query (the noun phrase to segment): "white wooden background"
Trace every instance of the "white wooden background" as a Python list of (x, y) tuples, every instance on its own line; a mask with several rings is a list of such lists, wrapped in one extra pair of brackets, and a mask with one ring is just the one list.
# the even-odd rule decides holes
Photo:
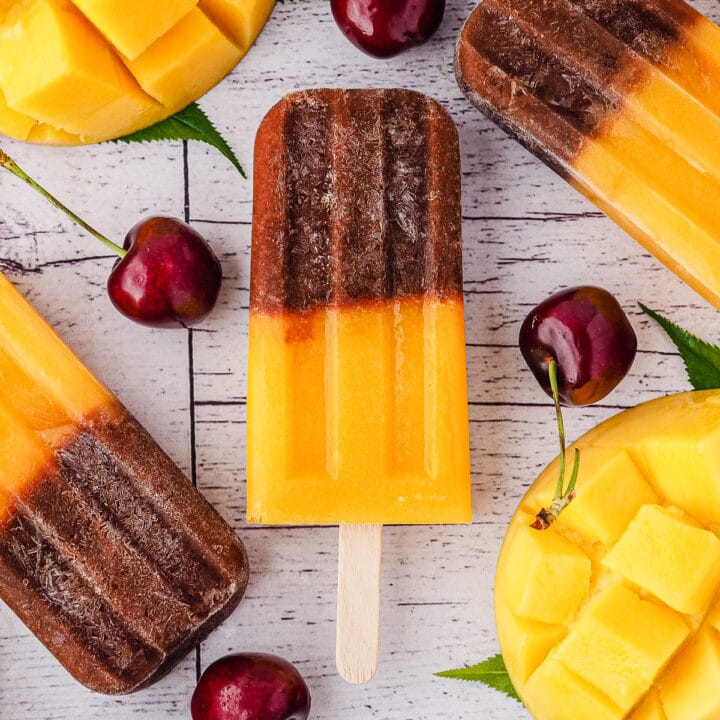
[[(474, 516), (472, 526), (389, 527), (384, 535), (381, 659), (377, 676), (368, 686), (352, 687), (339, 680), (334, 669), (334, 618), (337, 529), (316, 527), (280, 528), (245, 527), (244, 448), (249, 257), (252, 186), (212, 149), (179, 143), (52, 149), (4, 141), (1, 146), (99, 229), (121, 241), (128, 227), (147, 214), (186, 216), (208, 238), (222, 259), (225, 281), (220, 303), (208, 322), (193, 331), (152, 331), (123, 320), (106, 298), (105, 281), (113, 261), (104, 249), (8, 174), (0, 174), (0, 266), (98, 374), (115, 391), (242, 536), (251, 558), (251, 580), (245, 599), (234, 615), (165, 679), (133, 696), (110, 698), (91, 693), (72, 680), (6, 607), (0, 605), (0, 716), (1, 720), (142, 719), (187, 718), (197, 672), (227, 652), (248, 650), (274, 652), (294, 661), (311, 687), (314, 720), (460, 720), (474, 718), (518, 720), (529, 716), (517, 703), (481, 685), (435, 678), (433, 672), (478, 661), (498, 651), (492, 613), (493, 568), (506, 524), (523, 491), (556, 451), (552, 409), (523, 363), (516, 346), (518, 328), (528, 309), (554, 290), (574, 284), (598, 283), (614, 293), (627, 310), (638, 334), (640, 351), (628, 378), (599, 406), (565, 412), (571, 439), (623, 408), (688, 386), (681, 362), (660, 330), (637, 310), (638, 299), (709, 339), (720, 340), (718, 314), (580, 196), (470, 106), (458, 90), (452, 72), (453, 44), (474, 0), (449, 0), (443, 27), (429, 44), (386, 62), (365, 57), (337, 31), (326, 0), (297, 0), (278, 5), (262, 36), (239, 67), (201, 102), (250, 172), (255, 131), (264, 113), (286, 92), (308, 86), (404, 86), (429, 93), (447, 106), (460, 127), (463, 169), (464, 253)], [(720, 6), (712, 0), (701, 0), (701, 9), (720, 20)]]

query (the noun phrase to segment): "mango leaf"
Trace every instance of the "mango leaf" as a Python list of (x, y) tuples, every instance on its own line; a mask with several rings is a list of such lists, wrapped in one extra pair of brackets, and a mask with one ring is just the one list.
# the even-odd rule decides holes
[(640, 303), (640, 307), (645, 313), (658, 322), (678, 349), (687, 371), (691, 385), (698, 390), (705, 389), (720, 388), (720, 347), (711, 344), (690, 333), (655, 311)]
[(468, 681), (474, 681), (481, 682), (508, 695), (515, 700), (520, 701), (519, 697), (511, 681), (501, 654), (497, 654), (476, 665), (435, 673), (439, 677), (444, 677)]
[(192, 103), (174, 115), (151, 126), (116, 139), (111, 142), (138, 143), (165, 140), (192, 140), (204, 142), (215, 148), (233, 164), (243, 178), (248, 177), (232, 149), (204, 112), (196, 103)]

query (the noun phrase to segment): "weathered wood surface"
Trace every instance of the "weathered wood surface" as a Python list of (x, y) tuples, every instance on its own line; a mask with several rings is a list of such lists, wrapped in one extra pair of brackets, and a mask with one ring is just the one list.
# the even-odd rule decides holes
[[(432, 672), (478, 661), (498, 651), (491, 610), (494, 564), (507, 521), (525, 488), (556, 452), (551, 407), (523, 364), (515, 345), (519, 325), (529, 308), (555, 289), (577, 283), (598, 283), (615, 293), (632, 316), (641, 350), (629, 377), (601, 406), (566, 412), (567, 433), (573, 438), (623, 407), (689, 387), (679, 359), (659, 329), (642, 316), (634, 302), (640, 299), (711, 340), (720, 337), (718, 313), (536, 160), (475, 111), (462, 97), (452, 77), (453, 43), (473, 0), (450, 0), (442, 30), (430, 44), (384, 63), (364, 57), (341, 37), (323, 0), (306, 0), (278, 5), (265, 32), (239, 68), (201, 102), (250, 171), (254, 132), (263, 114), (286, 92), (308, 86), (405, 86), (428, 92), (447, 106), (460, 127), (463, 161), (466, 312), (475, 522), (463, 527), (387, 527), (384, 533), (380, 668), (368, 686), (352, 687), (337, 678), (334, 659), (337, 528), (249, 528), (244, 525), (244, 435), (251, 186), (211, 149), (178, 143), (51, 149), (4, 142), (3, 146), (26, 168), (102, 230), (119, 238), (142, 215), (161, 213), (189, 217), (219, 250), (226, 279), (219, 307), (206, 324), (191, 332), (148, 331), (123, 320), (108, 303), (103, 284), (113, 261), (102, 248), (7, 175), (0, 176), (0, 265), (93, 369), (116, 392), (238, 531), (248, 546), (253, 571), (247, 597), (232, 618), (156, 686), (126, 698), (105, 698), (78, 687), (4, 606), (0, 607), (0, 717), (4, 720), (189, 718), (188, 704), (198, 671), (228, 651), (251, 650), (275, 652), (297, 663), (312, 689), (314, 720), (457, 720), (465, 718), (520, 720), (529, 716), (518, 704), (480, 685), (437, 679)], [(718, 21), (720, 8), (713, 0), (703, 0), (698, 6)]]

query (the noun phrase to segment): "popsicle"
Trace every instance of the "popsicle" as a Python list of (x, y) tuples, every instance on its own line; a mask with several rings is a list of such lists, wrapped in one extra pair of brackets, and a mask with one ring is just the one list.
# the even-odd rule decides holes
[(362, 564), (374, 548), (379, 569), (380, 524), (467, 522), (471, 520), (467, 399), (463, 310), (459, 153), (456, 126), (437, 102), (408, 90), (308, 90), (287, 95), (265, 116), (256, 138), (249, 341), (248, 434), (248, 522), (275, 524), (341, 524), (341, 567), (346, 539), (362, 547), (351, 561)]
[(484, 0), (469, 16), (458, 41), (455, 66), (458, 83), (469, 100), (573, 185), (700, 294), (720, 309), (720, 219), (716, 201), (720, 187), (720, 28), (680, 0)]
[(77, 680), (96, 691), (112, 694), (131, 692), (157, 679), (233, 610), (243, 595), (249, 573), (243, 544), (118, 400), (99, 382), (8, 281), (0, 274), (0, 557), (0, 596)]

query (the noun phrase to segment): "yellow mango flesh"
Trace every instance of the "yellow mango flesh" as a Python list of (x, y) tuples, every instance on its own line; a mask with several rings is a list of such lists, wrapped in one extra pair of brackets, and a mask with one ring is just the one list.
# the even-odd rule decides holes
[[(216, 82), (215, 78), (225, 76), (237, 63), (242, 55), (241, 50), (228, 39), (208, 18), (201, 10), (195, 8), (144, 52), (133, 60), (126, 60), (126, 64), (144, 91), (161, 102), (164, 106), (178, 109), (190, 103), (193, 99), (206, 93)], [(178, 76), (183, 78), (182, 85), (177, 82)]]
[(51, 461), (53, 452), (74, 429), (89, 422), (100, 413), (113, 413), (118, 407), (117, 401), (95, 378), (4, 276), (0, 274), (0, 522), (5, 515), (14, 497), (30, 487)]
[(627, 711), (642, 697), (658, 672), (689, 634), (689, 627), (668, 608), (640, 598), (634, 591), (622, 586), (612, 586), (598, 594), (576, 621), (572, 629), (554, 653), (554, 658), (609, 697), (617, 706)]
[[(658, 505), (645, 505), (638, 512), (619, 541), (613, 546), (605, 559), (605, 565), (625, 578), (658, 598), (670, 607), (682, 613), (693, 614), (706, 610), (720, 583), (720, 540), (711, 531), (690, 525)], [(678, 585), (678, 578), (683, 578), (683, 586)]]
[(122, 113), (121, 132), (125, 132), (137, 118), (151, 113), (155, 102), (139, 90), (119, 59), (97, 34), (90, 24), (80, 17), (64, 1), (33, 2), (24, 13), (0, 31), (0, 85), (10, 108), (37, 119), (41, 114), (44, 122), (72, 133), (80, 133), (88, 123), (98, 128), (98, 136), (106, 135), (110, 127), (105, 109), (117, 107)]
[(244, 49), (249, 48), (254, 40), (253, 27), (260, 22), (264, 22), (263, 18), (267, 19), (272, 7), (266, 0), (200, 0), (199, 5), (200, 9), (208, 15), (235, 44)]
[(657, 691), (653, 687), (645, 696), (642, 701), (629, 716), (629, 720), (666, 720), (666, 716)]
[(598, 134), (587, 140), (582, 151), (573, 162), (574, 174), (573, 184), (652, 253), (711, 303), (720, 309), (720, 217), (714, 210), (720, 185), (720, 27), (703, 18), (688, 28), (679, 49), (673, 51), (663, 72), (648, 66), (648, 77), (624, 99), (623, 109), (607, 122)]
[(163, 2), (150, 2), (146, 0), (71, 0), (88, 19), (107, 39), (109, 43), (127, 58), (134, 59), (181, 20), (196, 5), (198, 0), (163, 0)]
[(714, 720), (720, 716), (720, 696), (717, 691), (717, 680), (720, 675), (720, 636), (714, 628), (704, 628), (685, 651), (671, 666), (666, 676), (659, 681), (659, 697), (667, 720)]
[(36, 122), (33, 118), (13, 110), (8, 105), (2, 92), (0, 90), (0, 126), (7, 129), (7, 134), (15, 137), (22, 136), (27, 137)]
[(233, 69), (255, 40), (272, 10), (275, 0), (255, 0), (251, 3), (208, 3), (216, 13), (211, 17), (197, 7), (197, 0), (170, 0), (160, 3), (137, 0), (7, 0), (0, 4), (0, 133), (22, 140), (60, 145), (95, 142), (125, 135), (162, 120), (203, 95)]
[[(537, 511), (550, 504), (557, 478), (558, 460), (549, 465), (527, 492), (511, 522), (498, 561), (495, 588), (496, 623), (503, 656), (515, 688), (536, 720), (613, 718), (639, 720), (711, 720), (720, 717), (720, 703), (716, 689), (720, 680), (720, 528), (715, 509), (697, 513), (700, 497), (712, 506), (717, 488), (716, 454), (720, 451), (720, 391), (714, 390), (668, 396), (623, 412), (592, 430), (575, 443), (581, 454), (576, 497), (549, 530), (539, 531), (529, 527)], [(580, 557), (586, 557), (587, 573), (580, 572)]]
[(275, 524), (400, 523), (437, 523), (468, 522), (471, 518), (469, 470), (469, 447), (463, 311), (462, 301), (410, 298), (395, 301), (317, 310), (305, 313), (251, 314), (249, 336), (248, 436), (248, 522)]
[(515, 616), (552, 624), (561, 624), (574, 614), (588, 594), (591, 574), (591, 561), (579, 547), (552, 529), (547, 532), (539, 533), (528, 527), (518, 527), (509, 548), (509, 555), (506, 561), (513, 565), (519, 563), (527, 568), (527, 574), (508, 575), (502, 589), (504, 600)]

